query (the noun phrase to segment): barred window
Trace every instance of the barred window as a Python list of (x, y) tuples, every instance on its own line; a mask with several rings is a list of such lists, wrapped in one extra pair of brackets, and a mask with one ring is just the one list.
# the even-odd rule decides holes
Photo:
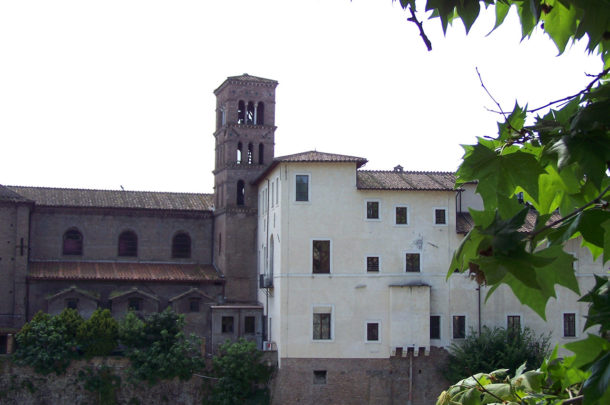
[(563, 316), (563, 330), (564, 328), (563, 336), (566, 337), (575, 337), (576, 335), (576, 318), (575, 313), (564, 313)]
[(418, 253), (407, 253), (405, 259), (405, 268), (406, 272), (420, 272), (420, 254)]
[(331, 313), (314, 313), (313, 322), (313, 340), (331, 340)]
[(367, 259), (367, 272), (379, 272), (379, 257), (377, 256), (369, 256), (365, 259)]

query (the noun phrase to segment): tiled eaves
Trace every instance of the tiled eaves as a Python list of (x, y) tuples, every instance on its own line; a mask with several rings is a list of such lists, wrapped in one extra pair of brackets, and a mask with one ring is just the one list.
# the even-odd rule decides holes
[(455, 174), (452, 172), (436, 172), (414, 171), (393, 171), (371, 170), (361, 170), (357, 172), (357, 188), (361, 190), (408, 190), (437, 191), (454, 191), (455, 179)]

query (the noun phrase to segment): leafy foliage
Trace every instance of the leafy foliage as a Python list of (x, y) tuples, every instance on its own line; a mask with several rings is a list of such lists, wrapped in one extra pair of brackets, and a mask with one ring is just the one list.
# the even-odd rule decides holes
[(105, 365), (102, 365), (96, 368), (92, 367), (86, 367), (78, 372), (79, 380), (83, 381), (85, 390), (96, 394), (96, 403), (100, 405), (113, 405), (118, 403), (116, 397), (116, 391), (121, 387), (121, 378), (113, 373), (113, 369)]
[(138, 319), (134, 312), (129, 312), (121, 321), (119, 325), (119, 339), (126, 347), (126, 354), (131, 362), (131, 373), (136, 379), (145, 380), (152, 384), (161, 379), (171, 379), (175, 377), (185, 380), (189, 379), (195, 371), (202, 369), (204, 365), (204, 361), (199, 351), (199, 341), (195, 336), (186, 337), (182, 331), (184, 324), (184, 316), (176, 314), (169, 308), (161, 313), (154, 313), (147, 316), (144, 321)]
[[(570, 42), (582, 39), (587, 41), (587, 51), (599, 53), (605, 67), (582, 91), (533, 109), (517, 105), (508, 114), (496, 103), (504, 119), (495, 138), (479, 138), (477, 144), (466, 146), (462, 164), (457, 173), (457, 186), (470, 182), (477, 182), (477, 192), (483, 199), (484, 211), (471, 211), (475, 225), (455, 253), (447, 277), (456, 270), (470, 273), (477, 281), (491, 286), (490, 295), (502, 284), (508, 285), (519, 300), (544, 318), (547, 302), (556, 296), (555, 287), (562, 286), (580, 294), (573, 267), (575, 258), (564, 249), (566, 242), (579, 237), (595, 258), (606, 264), (610, 258), (610, 179), (608, 175), (610, 161), (610, 3), (606, 0), (426, 0), (426, 11), (439, 18), (444, 32), (454, 20), (462, 20), (467, 32), (479, 16), (481, 5), (495, 8), (496, 28), (501, 25), (510, 9), (515, 7), (521, 24), (523, 38), (528, 38), (539, 25), (562, 53)], [(595, 288), (580, 300), (591, 303), (585, 328), (598, 327), (603, 337), (591, 335), (585, 340), (566, 345), (575, 355), (562, 362), (556, 361), (540, 371), (565, 389), (556, 398), (582, 395), (583, 404), (610, 403), (610, 345), (607, 338), (610, 334), (610, 302), (608, 296), (608, 276), (597, 279)], [(477, 404), (491, 400), (474, 392), (485, 392), (481, 384), (462, 381), (449, 391), (471, 384), (469, 394), (463, 394), (457, 402)], [(529, 403), (520, 395), (514, 396), (512, 384), (502, 386), (511, 395), (494, 397), (492, 403), (499, 400)], [(423, 38), (425, 34), (415, 15), (416, 0), (400, 0), (402, 7), (409, 10)], [(533, 392), (539, 392), (542, 403), (554, 401), (544, 395), (543, 387), (532, 387)], [(528, 217), (536, 219), (532, 230), (525, 224)], [(523, 194), (524, 205), (515, 197)]]
[(207, 402), (212, 405), (253, 404), (269, 404), (269, 394), (267, 385), (274, 369), (262, 362), (262, 352), (257, 349), (255, 343), (241, 339), (233, 343), (228, 341), (220, 346), (219, 354), (213, 358), (213, 371), (218, 378), (212, 388), (212, 394)]
[(82, 323), (78, 329), (78, 339), (86, 357), (89, 358), (96, 356), (107, 356), (117, 347), (118, 341), (118, 323), (112, 316), (108, 309), (100, 309), (98, 308), (89, 319)]
[(52, 316), (42, 312), (38, 312), (31, 321), (27, 323), (16, 336), (17, 348), (14, 356), (18, 363), (32, 366), (39, 374), (48, 374), (52, 372), (59, 374), (64, 373), (71, 361), (78, 356), (76, 333), (83, 321), (76, 311), (66, 308), (59, 316)]
[(471, 376), (474, 370), (488, 372), (504, 367), (510, 372), (516, 371), (523, 363), (531, 367), (538, 367), (549, 353), (549, 336), (542, 335), (538, 336), (531, 330), (527, 328), (513, 331), (502, 328), (493, 328), (483, 327), (480, 335), (472, 331), (463, 342), (451, 344), (449, 360), (444, 372), (445, 377), (450, 381), (457, 381)]

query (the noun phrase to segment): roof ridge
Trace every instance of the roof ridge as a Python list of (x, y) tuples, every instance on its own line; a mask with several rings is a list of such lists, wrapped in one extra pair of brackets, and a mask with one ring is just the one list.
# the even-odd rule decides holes
[[(79, 188), (67, 187), (60, 187), (38, 186), (8, 185), (4, 186), (10, 189), (15, 188), (44, 189), (49, 190), (77, 191), (90, 191), (113, 192), (138, 193), (161, 194), (178, 194), (201, 195), (213, 195), (213, 193), (186, 192), (161, 191), (139, 190), (132, 190), (110, 189)], [(10, 190), (14, 192), (14, 190)]]
[(445, 171), (430, 171), (414, 170), (410, 170), (396, 171), (392, 169), (387, 170), (373, 169), (360, 169), (357, 171), (362, 172), (367, 172), (390, 173), (398, 173), (425, 174), (446, 174), (455, 175), (456, 173), (457, 172)]

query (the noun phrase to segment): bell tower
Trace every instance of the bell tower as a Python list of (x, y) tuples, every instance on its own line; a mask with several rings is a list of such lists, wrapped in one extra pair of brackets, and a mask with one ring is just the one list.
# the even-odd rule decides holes
[(215, 183), (214, 262), (227, 281), (225, 295), (229, 301), (246, 303), (257, 301), (257, 264), (256, 235), (258, 199), (256, 187), (251, 184), (266, 168), (274, 157), (275, 107), (275, 91), (278, 81), (243, 74), (227, 78), (214, 92), (216, 96), (215, 164), (214, 177)]

